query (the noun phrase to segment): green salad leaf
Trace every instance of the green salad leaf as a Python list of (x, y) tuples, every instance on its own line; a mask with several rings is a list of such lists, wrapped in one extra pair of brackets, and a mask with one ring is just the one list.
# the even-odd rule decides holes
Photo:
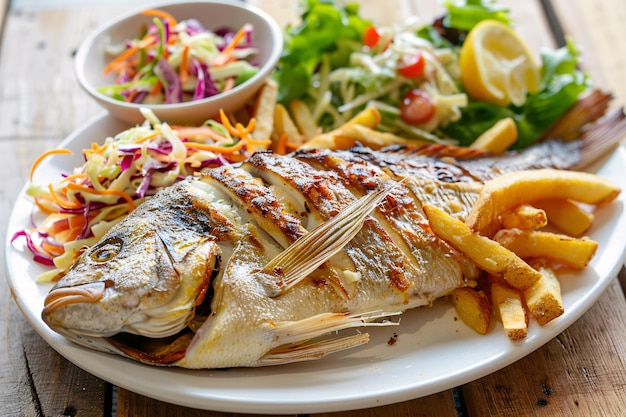
[(361, 46), (363, 34), (366, 28), (372, 25), (371, 21), (359, 17), (359, 4), (352, 3), (341, 6), (336, 4), (331, 0), (305, 0), (301, 23), (297, 26), (291, 26), (286, 29), (284, 51), (281, 57), (275, 77), (279, 86), (279, 101), (287, 103), (296, 98), (302, 97), (310, 87), (312, 83), (312, 76), (322, 62), (322, 56), (328, 54), (332, 68), (349, 66), (350, 54)]
[(508, 25), (511, 23), (508, 9), (504, 7), (496, 5), (494, 0), (463, 0), (459, 1), (447, 0), (443, 3), (447, 9), (447, 13), (443, 20), (444, 26), (457, 29), (463, 31), (469, 31), (478, 23), (483, 20), (495, 20)]

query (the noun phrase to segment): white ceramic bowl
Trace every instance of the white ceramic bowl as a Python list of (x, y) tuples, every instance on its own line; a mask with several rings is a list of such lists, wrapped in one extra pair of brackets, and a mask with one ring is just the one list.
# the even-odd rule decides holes
[[(231, 0), (199, 1), (190, 2), (173, 2), (148, 5), (134, 12), (122, 16), (98, 28), (80, 45), (75, 56), (74, 67), (75, 76), (82, 88), (115, 117), (133, 124), (141, 123), (144, 119), (139, 110), (142, 106), (151, 109), (160, 120), (172, 124), (196, 125), (218, 114), (221, 108), (227, 112), (236, 110), (244, 105), (259, 89), (274, 69), (282, 51), (283, 43), (282, 33), (276, 22), (266, 13), (241, 1)], [(260, 69), (253, 77), (229, 91), (204, 99), (173, 104), (136, 104), (114, 99), (99, 92), (97, 88), (115, 83), (115, 75), (111, 74), (104, 76), (103, 69), (111, 58), (105, 52), (106, 45), (120, 44), (129, 39), (137, 38), (141, 29), (152, 21), (152, 17), (143, 15), (141, 11), (150, 8), (155, 8), (169, 12), (179, 21), (191, 18), (195, 18), (207, 28), (213, 30), (224, 27), (228, 27), (236, 30), (247, 23), (253, 24), (252, 41), (259, 50), (253, 59)]]

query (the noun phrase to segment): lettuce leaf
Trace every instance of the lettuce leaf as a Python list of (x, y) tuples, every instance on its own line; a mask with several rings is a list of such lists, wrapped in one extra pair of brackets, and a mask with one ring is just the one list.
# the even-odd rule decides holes
[(279, 94), (278, 99), (283, 103), (288, 103), (294, 99), (303, 97), (312, 84), (312, 76), (321, 63), (323, 55), (328, 54), (332, 68), (349, 66), (350, 54), (362, 46), (362, 39), (365, 29), (373, 23), (369, 20), (359, 17), (359, 4), (352, 3), (341, 6), (336, 4), (331, 0), (306, 0), (302, 14), (302, 21), (299, 25), (287, 27), (285, 35), (284, 50), (278, 65), (278, 69), (274, 75), (279, 87)]

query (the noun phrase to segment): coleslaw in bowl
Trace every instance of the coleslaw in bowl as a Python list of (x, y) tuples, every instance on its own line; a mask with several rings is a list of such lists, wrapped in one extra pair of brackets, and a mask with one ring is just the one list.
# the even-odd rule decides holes
[(75, 77), (82, 88), (115, 117), (133, 124), (140, 123), (144, 120), (139, 108), (148, 108), (161, 120), (176, 124), (197, 125), (219, 114), (220, 108), (229, 113), (241, 107), (254, 95), (274, 69), (282, 50), (282, 32), (274, 20), (262, 11), (245, 3), (228, 0), (162, 3), (146, 7), (122, 16), (96, 29), (78, 48), (74, 64)]

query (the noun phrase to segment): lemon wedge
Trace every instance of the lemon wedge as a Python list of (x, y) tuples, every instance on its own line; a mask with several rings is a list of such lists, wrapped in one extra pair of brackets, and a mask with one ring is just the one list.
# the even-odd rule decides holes
[(472, 98), (507, 106), (512, 103), (517, 106), (523, 105), (526, 100), (527, 93), (533, 93), (538, 90), (540, 82), (540, 71), (527, 44), (513, 29), (502, 23), (491, 20), (485, 20), (476, 25), (469, 33), (463, 44), (460, 55), (461, 81), (466, 91)]

